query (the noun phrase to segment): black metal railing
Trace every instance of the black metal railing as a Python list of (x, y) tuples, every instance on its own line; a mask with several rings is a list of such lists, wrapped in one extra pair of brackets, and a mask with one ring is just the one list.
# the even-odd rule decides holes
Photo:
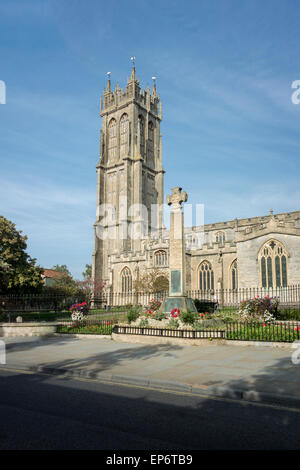
[(56, 313), (68, 310), (73, 303), (77, 303), (86, 300), (83, 296), (57, 295), (40, 293), (42, 294), (32, 294), (0, 295), (0, 312), (15, 313), (42, 312), (52, 312)]
[(270, 323), (258, 322), (228, 322), (217, 328), (207, 328), (203, 323), (203, 328), (191, 329), (172, 329), (153, 327), (143, 327), (120, 325), (115, 325), (112, 332), (118, 334), (168, 337), (198, 339), (221, 339), (247, 341), (276, 342), (292, 342), (300, 340), (300, 322), (274, 322)]
[[(281, 306), (291, 307), (300, 305), (300, 285), (293, 285), (288, 287), (276, 288), (266, 288), (256, 287), (252, 288), (201, 290), (188, 290), (187, 295), (193, 299), (197, 299), (204, 304), (211, 305), (217, 298), (217, 302), (220, 307), (230, 307), (237, 308), (242, 301), (252, 299), (258, 296), (261, 298), (266, 296), (279, 298)], [(74, 296), (62, 294), (51, 294), (42, 292), (38, 294), (18, 294), (0, 295), (0, 309), (13, 312), (44, 311), (52, 311), (59, 312), (68, 308), (73, 303), (89, 300), (89, 296), (84, 294)], [(92, 309), (108, 309), (117, 308), (125, 310), (136, 305), (144, 306), (149, 304), (152, 299), (162, 300), (169, 295), (168, 291), (156, 292), (137, 292), (133, 291), (127, 292), (103, 292), (92, 295), (91, 302)]]
[(140, 327), (120, 325), (115, 325), (113, 329), (113, 333), (119, 334), (134, 335), (157, 336), (163, 337), (186, 338), (190, 339), (213, 338), (225, 338), (225, 330), (208, 330), (178, 329), (161, 328), (147, 327)]
[(73, 320), (65, 321), (58, 321), (57, 331), (58, 333), (73, 334), (89, 334), (108, 335), (112, 335), (113, 328), (115, 321), (109, 320), (95, 320), (86, 319), (79, 321), (71, 321)]
[(226, 323), (226, 339), (230, 340), (251, 341), (274, 342), (292, 342), (300, 340), (300, 322), (294, 321), (295, 322), (287, 321), (261, 322), (254, 321), (244, 322), (230, 322)]

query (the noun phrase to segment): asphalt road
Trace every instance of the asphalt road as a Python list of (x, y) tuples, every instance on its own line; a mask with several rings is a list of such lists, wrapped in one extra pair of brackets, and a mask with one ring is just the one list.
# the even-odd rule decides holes
[(148, 450), (275, 449), (300, 449), (300, 411), (268, 405), (260, 405), (222, 399), (217, 399), (124, 386), (88, 381), (57, 378), (52, 376), (0, 371), (0, 449), (89, 449)]

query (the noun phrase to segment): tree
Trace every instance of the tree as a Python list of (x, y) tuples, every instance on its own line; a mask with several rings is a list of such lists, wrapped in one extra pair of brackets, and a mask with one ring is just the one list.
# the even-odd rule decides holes
[(66, 265), (54, 265), (52, 269), (59, 272), (65, 273), (69, 276), (71, 277), (71, 274)]
[(61, 273), (61, 277), (54, 279), (53, 285), (48, 289), (52, 292), (58, 294), (62, 294), (70, 296), (77, 296), (82, 294), (80, 287), (78, 286), (78, 282), (74, 280), (67, 266), (65, 265), (55, 265), (52, 269), (56, 271)]
[(88, 264), (86, 264), (85, 267), (86, 268), (84, 272), (83, 271), (82, 275), (84, 279), (88, 279), (92, 277), (92, 265)]
[(36, 260), (32, 258), (26, 253), (27, 245), (27, 236), (22, 235), (22, 231), (18, 231), (13, 223), (4, 217), (0, 215), (0, 293), (21, 293), (36, 292), (42, 289), (43, 284), (42, 277), (43, 270), (40, 266), (36, 266)]
[(77, 285), (80, 290), (85, 294), (85, 298), (90, 302), (92, 301), (93, 295), (95, 298), (100, 297), (106, 284), (102, 279), (90, 277), (82, 281), (77, 281)]
[(165, 273), (165, 272), (158, 268), (154, 268), (141, 274), (138, 279), (134, 283), (134, 289), (138, 292), (154, 292), (152, 293), (158, 292), (169, 291), (169, 282), (168, 278)]

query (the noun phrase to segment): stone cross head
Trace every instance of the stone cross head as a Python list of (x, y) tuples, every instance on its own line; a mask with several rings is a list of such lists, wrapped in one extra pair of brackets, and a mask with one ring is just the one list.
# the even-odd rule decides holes
[(181, 192), (183, 188), (179, 187), (175, 187), (173, 188), (172, 189), (172, 194), (167, 196), (166, 200), (167, 204), (172, 206), (171, 210), (181, 209), (181, 205), (182, 203), (187, 201), (187, 193), (185, 192)]

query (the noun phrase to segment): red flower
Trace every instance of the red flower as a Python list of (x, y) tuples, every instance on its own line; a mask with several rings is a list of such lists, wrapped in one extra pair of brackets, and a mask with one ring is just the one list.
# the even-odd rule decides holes
[(178, 308), (174, 308), (171, 312), (171, 316), (174, 318), (178, 317), (180, 314), (180, 310)]
[(203, 315), (205, 314), (201, 313), (201, 317), (205, 316)]

